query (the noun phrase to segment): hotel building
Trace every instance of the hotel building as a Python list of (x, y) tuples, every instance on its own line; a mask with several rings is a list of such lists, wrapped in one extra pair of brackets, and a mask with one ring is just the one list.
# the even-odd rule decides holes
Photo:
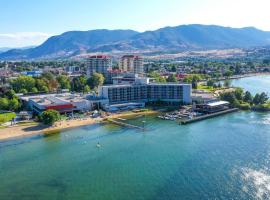
[(136, 74), (142, 74), (144, 73), (143, 58), (139, 56), (133, 55), (125, 55), (120, 59), (119, 66), (119, 67), (122, 71), (127, 72), (133, 73)]
[(119, 85), (112, 85), (99, 87), (99, 95), (107, 99), (110, 105), (118, 104), (133, 103), (142, 103), (161, 102), (165, 102), (171, 104), (189, 104), (192, 102), (191, 97), (191, 84), (184, 84), (168, 83), (164, 84), (156, 83), (149, 83), (146, 78), (142, 78), (138, 80), (133, 84)]

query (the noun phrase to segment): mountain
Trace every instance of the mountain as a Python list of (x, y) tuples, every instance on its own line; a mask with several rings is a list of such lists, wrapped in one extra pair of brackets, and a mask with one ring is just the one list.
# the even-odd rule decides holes
[(132, 30), (93, 30), (91, 31), (74, 31), (66, 32), (60, 35), (51, 37), (41, 45), (31, 49), (22, 50), (20, 49), (13, 49), (6, 52), (0, 54), (0, 59), (25, 59), (46, 58), (54, 58), (67, 57), (77, 53), (81, 53), (87, 50), (91, 47), (98, 48), (100, 45), (109, 44), (120, 41), (125, 40), (139, 33)]
[(140, 33), (132, 30), (104, 30), (82, 31), (73, 31), (64, 33), (60, 35), (51, 37), (41, 45), (35, 48), (24, 50), (12, 50), (0, 54), (0, 59), (33, 59), (60, 58), (69, 57), (85, 53), (104, 52), (129, 52), (133, 51), (140, 52), (163, 52), (174, 51), (199, 50), (219, 49), (242, 48), (248, 48), (252, 47), (270, 45), (270, 32), (260, 30), (253, 27), (239, 28), (234, 28), (211, 25), (205, 25), (193, 24), (191, 25), (183, 25), (175, 27), (167, 27), (152, 31), (148, 31)]
[[(2, 53), (13, 49), (15, 48), (9, 47), (0, 47), (0, 53)], [(34, 46), (28, 46), (26, 47), (20, 47), (16, 49), (27, 49), (36, 47)]]

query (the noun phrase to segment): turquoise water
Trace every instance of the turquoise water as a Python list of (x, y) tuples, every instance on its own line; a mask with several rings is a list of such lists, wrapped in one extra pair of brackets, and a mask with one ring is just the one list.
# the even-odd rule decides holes
[(250, 77), (234, 80), (232, 81), (232, 85), (244, 88), (249, 91), (253, 94), (264, 92), (268, 93), (269, 97), (270, 95), (270, 76), (268, 75), (261, 75), (263, 76), (258, 76)]
[[(185, 126), (180, 126), (175, 122), (159, 120), (153, 117), (139, 118), (129, 122), (140, 126), (145, 119), (147, 131), (142, 131), (105, 124), (86, 126), (47, 136), (36, 136), (20, 139), (0, 142), (0, 200), (18, 199), (22, 200), (53, 199), (127, 200), (132, 199), (152, 200), (171, 199), (270, 199), (270, 113), (239, 112), (211, 119)], [(103, 146), (99, 149), (95, 147), (98, 142)]]

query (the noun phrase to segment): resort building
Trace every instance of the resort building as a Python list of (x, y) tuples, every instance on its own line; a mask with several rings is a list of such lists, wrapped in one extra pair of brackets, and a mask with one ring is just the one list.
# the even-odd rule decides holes
[(142, 74), (144, 73), (143, 58), (139, 56), (133, 55), (125, 55), (122, 57), (121, 58), (119, 63), (119, 67), (122, 71), (127, 72), (133, 73), (136, 74)]
[(126, 103), (142, 103), (140, 104), (150, 103), (163, 102), (169, 104), (190, 104), (192, 100), (191, 99), (191, 84), (184, 84), (168, 83), (164, 84), (156, 83), (150, 83), (148, 78), (137, 78), (134, 84), (118, 85), (112, 85), (99, 87), (99, 96), (101, 96), (108, 100), (109, 105), (114, 105), (118, 104), (122, 106)]
[(93, 75), (94, 72), (103, 74), (105, 78), (109, 76), (108, 73), (108, 71), (112, 69), (112, 62), (111, 57), (110, 57), (106, 55), (97, 55), (93, 56), (90, 56), (87, 60), (87, 76), (89, 77)]
[(62, 94), (49, 94), (37, 95), (27, 96), (27, 95), (20, 97), (20, 99), (25, 106), (30, 110), (37, 114), (39, 114), (46, 110), (51, 109), (57, 110), (61, 113), (67, 113), (79, 111), (86, 112), (84, 111), (89, 111), (93, 109), (93, 102), (89, 101), (86, 96), (78, 94), (64, 93), (60, 93)]

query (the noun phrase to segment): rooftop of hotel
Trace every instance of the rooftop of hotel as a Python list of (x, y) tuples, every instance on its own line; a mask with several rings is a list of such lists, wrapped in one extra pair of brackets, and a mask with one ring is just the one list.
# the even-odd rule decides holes
[(105, 88), (124, 87), (130, 87), (138, 85), (143, 85), (158, 86), (162, 86), (160, 85), (165, 86), (191, 86), (191, 84), (183, 83), (147, 83), (149, 84), (143, 83), (135, 83), (133, 84), (124, 84), (106, 85), (101, 87)]
[(110, 56), (106, 55), (93, 55), (88, 58), (94, 58), (103, 59), (112, 58)]
[(125, 55), (123, 56), (121, 57), (124, 58), (131, 58), (138, 59), (143, 58), (137, 55)]
[(30, 99), (36, 102), (40, 102), (44, 101), (43, 105), (44, 104), (49, 103), (51, 102), (52, 104), (54, 100), (55, 103), (60, 103), (60, 101), (65, 102), (78, 102), (84, 100), (85, 100), (85, 96), (81, 94), (65, 93), (58, 93), (60, 94), (54, 93), (56, 94), (41, 94), (29, 95), (21, 96), (20, 99), (24, 101), (29, 101)]

